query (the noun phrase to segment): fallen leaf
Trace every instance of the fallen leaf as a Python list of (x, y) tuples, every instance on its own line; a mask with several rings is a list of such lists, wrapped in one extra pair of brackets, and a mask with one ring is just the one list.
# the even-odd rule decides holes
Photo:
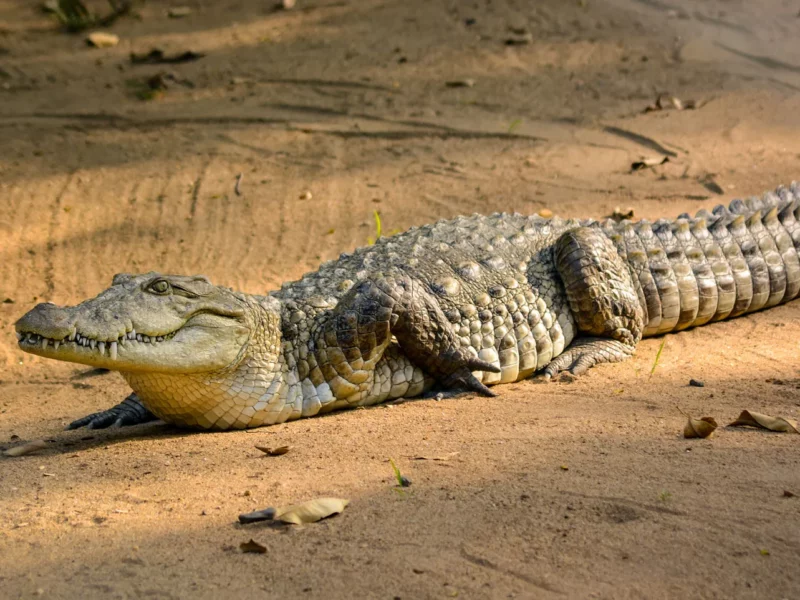
[(316, 522), (320, 520), (342, 512), (348, 504), (350, 500), (329, 497), (327, 498), (320, 498), (303, 503), (286, 507), (280, 507), (275, 509), (275, 515), (273, 519), (297, 525)]
[(445, 455), (439, 456), (415, 456), (409, 458), (412, 460), (419, 460), (440, 461), (442, 462), (447, 461), (453, 458), (459, 454), (456, 450), (455, 452), (451, 452)]
[(537, 214), (541, 217), (547, 219), (549, 219), (553, 217), (553, 211), (547, 208), (543, 208), (539, 210)]
[(505, 40), (505, 44), (510, 46), (517, 45), (525, 45), (529, 44), (533, 42), (533, 35), (529, 32), (525, 32), (527, 33), (517, 34), (511, 36)]
[(474, 87), (475, 81), (472, 79), (467, 78), (467, 79), (456, 80), (446, 81), (445, 84), (448, 87), (454, 88), (459, 87), (470, 87), (468, 88)]
[(87, 43), (92, 46), (98, 48), (107, 48), (116, 46), (119, 42), (119, 38), (117, 35), (103, 32), (95, 32), (88, 35), (86, 39)]
[(154, 48), (150, 52), (140, 54), (130, 53), (130, 61), (134, 64), (175, 64), (195, 61), (203, 58), (205, 54), (189, 51), (172, 55), (167, 55), (162, 49)]
[(276, 512), (276, 508), (268, 508), (266, 509), (252, 512), (239, 515), (238, 519), (241, 524), (246, 524), (268, 520), (273, 520)]
[(642, 160), (631, 163), (631, 170), (636, 171), (664, 164), (670, 161), (668, 157), (651, 157), (649, 158), (643, 158)]
[(800, 433), (798, 429), (798, 424), (793, 420), (780, 417), (775, 417), (747, 410), (743, 410), (737, 419), (733, 422), (729, 424), (729, 427), (751, 427), (764, 429), (775, 432), (792, 433)]
[(667, 93), (661, 93), (656, 99), (655, 103), (647, 106), (644, 111), (645, 113), (650, 112), (670, 109), (681, 110), (693, 109), (697, 108), (697, 104), (694, 100), (682, 101), (678, 98)]
[(676, 407), (679, 412), (687, 418), (687, 423), (684, 428), (684, 438), (690, 439), (695, 438), (710, 438), (719, 425), (713, 417), (704, 417), (699, 419), (695, 418), (683, 411), (680, 407)]
[(689, 416), (687, 423), (684, 428), (684, 438), (710, 438), (718, 426), (718, 425), (712, 417), (705, 417), (698, 419)]
[(255, 447), (269, 456), (280, 456), (285, 454), (289, 452), (292, 446), (283, 446), (275, 448), (271, 448), (257, 445)]
[(22, 456), (47, 448), (47, 443), (43, 440), (39, 440), (11, 448), (3, 452), (4, 455), (10, 457), (15, 457)]
[(261, 544), (257, 542), (251, 539), (247, 542), (240, 543), (240, 550), (244, 553), (255, 553), (264, 554), (267, 552), (267, 548)]
[(634, 215), (634, 210), (631, 206), (624, 209), (617, 205), (614, 209), (611, 215), (607, 217), (617, 222), (633, 219)]
[(192, 11), (191, 7), (185, 6), (169, 8), (167, 13), (170, 18), (183, 18), (191, 15)]

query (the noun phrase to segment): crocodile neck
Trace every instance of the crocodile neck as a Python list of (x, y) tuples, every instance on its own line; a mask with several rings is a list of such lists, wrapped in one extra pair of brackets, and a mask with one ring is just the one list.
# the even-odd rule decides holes
[(258, 297), (248, 297), (248, 305), (252, 312), (250, 319), (253, 333), (240, 358), (233, 366), (216, 372), (196, 373), (122, 372), (123, 377), (149, 410), (158, 417), (168, 422), (180, 425), (208, 429), (238, 429), (283, 421), (290, 417), (291, 408), (286, 402), (289, 386), (287, 382), (287, 368), (281, 347), (279, 311), (266, 310), (260, 303), (277, 301)]

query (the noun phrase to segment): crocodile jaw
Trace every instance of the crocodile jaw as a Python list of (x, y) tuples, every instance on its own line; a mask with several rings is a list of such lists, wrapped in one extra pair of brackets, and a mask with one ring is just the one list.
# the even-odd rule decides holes
[(76, 328), (67, 337), (48, 337), (45, 332), (32, 331), (23, 325), (17, 327), (18, 346), (25, 352), (48, 358), (120, 371), (143, 372), (195, 373), (221, 370), (234, 364), (247, 346), (251, 329), (239, 323), (214, 323), (214, 319), (223, 320), (209, 315), (201, 315), (176, 331), (160, 336), (150, 336), (136, 333), (135, 329), (114, 340), (100, 340), (81, 335)]

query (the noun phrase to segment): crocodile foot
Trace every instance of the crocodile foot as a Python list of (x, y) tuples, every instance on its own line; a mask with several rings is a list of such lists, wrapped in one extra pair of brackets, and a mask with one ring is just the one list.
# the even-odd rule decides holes
[(136, 394), (131, 394), (119, 404), (107, 410), (94, 413), (72, 422), (66, 429), (71, 430), (85, 427), (89, 429), (103, 429), (111, 426), (118, 427), (135, 425), (150, 422), (158, 418), (143, 406)]
[(543, 372), (544, 378), (548, 380), (556, 376), (560, 372), (567, 370), (574, 375), (580, 375), (584, 373), (590, 368), (598, 364), (620, 362), (629, 358), (635, 352), (635, 346), (611, 339), (597, 338), (579, 338), (559, 356), (548, 364)]

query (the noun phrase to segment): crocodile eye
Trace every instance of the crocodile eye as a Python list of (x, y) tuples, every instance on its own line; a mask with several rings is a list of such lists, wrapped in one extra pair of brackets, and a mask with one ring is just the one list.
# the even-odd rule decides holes
[(167, 294), (170, 290), (170, 286), (168, 282), (164, 280), (157, 280), (148, 286), (148, 290), (154, 293), (159, 294)]

